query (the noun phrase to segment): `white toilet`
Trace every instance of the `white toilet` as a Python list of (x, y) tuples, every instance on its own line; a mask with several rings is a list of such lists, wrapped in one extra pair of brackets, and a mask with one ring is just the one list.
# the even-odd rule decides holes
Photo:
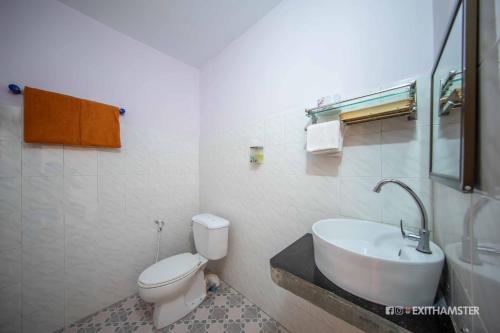
[(153, 322), (155, 327), (159, 329), (173, 323), (187, 314), (199, 305), (206, 298), (206, 286), (203, 270), (208, 260), (215, 260), (223, 258), (227, 254), (229, 221), (211, 214), (200, 214), (192, 217), (194, 240), (197, 254), (185, 253), (172, 256), (157, 262), (142, 272), (138, 278), (139, 294), (144, 301), (154, 304)]

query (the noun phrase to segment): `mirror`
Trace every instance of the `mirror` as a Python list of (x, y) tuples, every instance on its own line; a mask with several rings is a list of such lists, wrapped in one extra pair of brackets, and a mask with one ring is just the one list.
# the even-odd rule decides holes
[(437, 60), (433, 69), (432, 78), (431, 152), (430, 175), (433, 180), (466, 192), (472, 190), (474, 185), (475, 162), (476, 92), (477, 0), (464, 0), (458, 2)]

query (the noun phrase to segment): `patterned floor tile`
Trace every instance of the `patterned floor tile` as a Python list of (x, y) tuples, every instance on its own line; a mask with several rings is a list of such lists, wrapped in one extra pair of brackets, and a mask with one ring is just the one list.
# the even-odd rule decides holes
[(193, 311), (175, 323), (161, 330), (154, 329), (152, 321), (152, 304), (146, 303), (136, 294), (114, 304), (92, 315), (78, 321), (66, 328), (58, 330), (57, 333), (275, 333), (288, 332), (285, 328), (242, 295), (228, 285), (223, 281), (218, 289), (207, 293), (207, 298)]

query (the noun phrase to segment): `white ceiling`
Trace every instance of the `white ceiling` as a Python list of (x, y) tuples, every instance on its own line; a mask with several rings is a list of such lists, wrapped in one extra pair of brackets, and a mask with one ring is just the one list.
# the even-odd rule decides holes
[(107, 25), (112, 28), (146, 44), (183, 62), (198, 67), (216, 55), (278, 4), (282, 0), (58, 0), (61, 2)]

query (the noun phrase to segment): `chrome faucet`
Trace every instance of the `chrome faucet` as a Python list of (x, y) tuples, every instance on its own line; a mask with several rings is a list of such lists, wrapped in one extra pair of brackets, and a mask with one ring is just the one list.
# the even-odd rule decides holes
[(398, 180), (394, 179), (383, 179), (377, 183), (373, 190), (375, 192), (380, 193), (383, 186), (389, 183), (393, 183), (398, 185), (407, 191), (416, 202), (421, 214), (421, 227), (419, 230), (419, 235), (417, 235), (404, 231), (401, 219), (400, 223), (400, 227), (403, 238), (407, 238), (415, 241), (419, 241), (416, 250), (427, 254), (431, 254), (429, 237), (430, 239), (430, 232), (428, 228), (428, 218), (427, 213), (425, 207), (420, 199), (417, 195), (409, 186), (402, 182)]

